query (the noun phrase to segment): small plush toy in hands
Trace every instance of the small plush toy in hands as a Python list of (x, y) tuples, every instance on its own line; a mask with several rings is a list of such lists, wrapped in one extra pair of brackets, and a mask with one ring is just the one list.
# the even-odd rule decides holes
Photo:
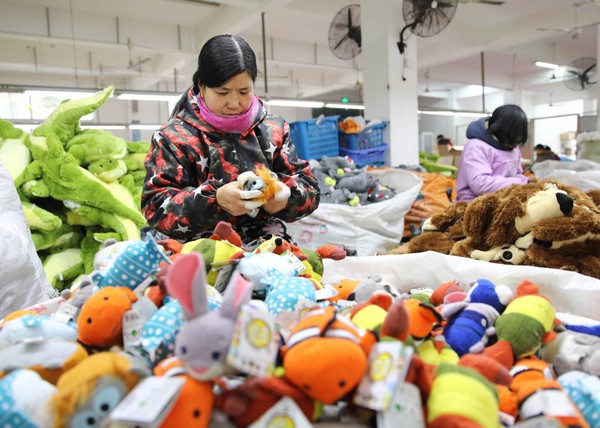
[(246, 200), (245, 207), (252, 210), (248, 215), (255, 217), (258, 212), (258, 208), (271, 199), (281, 200), (285, 200), (289, 198), (291, 192), (289, 187), (280, 182), (276, 174), (265, 167), (261, 167), (255, 171), (247, 171), (241, 174), (237, 178), (238, 185), (242, 190), (241, 197)]

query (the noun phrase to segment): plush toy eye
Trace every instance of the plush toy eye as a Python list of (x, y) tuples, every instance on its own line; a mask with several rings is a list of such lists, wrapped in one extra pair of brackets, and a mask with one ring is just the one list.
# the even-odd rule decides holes
[(94, 427), (99, 425), (100, 418), (92, 411), (88, 410), (83, 410), (74, 414), (71, 418), (69, 424), (69, 428), (77, 428)]
[(212, 353), (211, 356), (213, 360), (219, 360), (221, 353), (217, 351), (216, 351)]
[(482, 326), (485, 327), (487, 326), (487, 320), (485, 319), (481, 319), (481, 321), (480, 321)]
[(183, 346), (181, 346), (180, 349), (181, 354), (185, 355), (186, 353), (187, 355), (187, 347)]
[(193, 414), (193, 418), (197, 419), (200, 418), (201, 414), (201, 411), (198, 409), (194, 409)]
[(112, 386), (108, 386), (98, 391), (94, 399), (93, 406), (95, 411), (100, 415), (108, 415), (112, 409), (114, 409), (121, 399), (122, 395), (117, 387)]
[(343, 380), (341, 380), (338, 384), (340, 388), (344, 388), (346, 384), (347, 383)]

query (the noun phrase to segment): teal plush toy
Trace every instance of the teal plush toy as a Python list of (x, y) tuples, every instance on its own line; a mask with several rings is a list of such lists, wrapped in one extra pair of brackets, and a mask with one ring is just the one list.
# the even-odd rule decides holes
[(99, 268), (90, 275), (93, 282), (100, 288), (110, 286), (124, 286), (133, 290), (145, 280), (150, 275), (158, 271), (159, 263), (163, 261), (170, 262), (169, 258), (157, 244), (151, 234), (145, 234), (145, 240), (133, 241), (126, 241), (112, 244), (100, 251), (97, 255)]
[(35, 371), (24, 369), (17, 369), (0, 380), (0, 415), (0, 426), (7, 428), (27, 428), (48, 427), (52, 426), (54, 417), (50, 402), (50, 398), (56, 393), (56, 387), (43, 379)]
[(311, 302), (316, 302), (316, 289), (314, 283), (310, 280), (306, 278), (294, 276), (288, 276), (277, 274), (262, 279), (261, 283), (265, 284), (267, 288), (265, 302), (269, 312), (276, 316), (283, 311), (293, 311), (298, 303), (302, 299)]

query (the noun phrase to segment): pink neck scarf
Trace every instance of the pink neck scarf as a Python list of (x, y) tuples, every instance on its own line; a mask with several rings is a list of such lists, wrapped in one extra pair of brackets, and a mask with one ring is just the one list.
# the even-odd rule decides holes
[(261, 105), (257, 97), (253, 95), (252, 103), (246, 112), (233, 116), (226, 117), (215, 114), (209, 110), (200, 94), (198, 94), (197, 99), (201, 116), (209, 125), (218, 130), (225, 133), (233, 133), (244, 134), (253, 124), (260, 110)]

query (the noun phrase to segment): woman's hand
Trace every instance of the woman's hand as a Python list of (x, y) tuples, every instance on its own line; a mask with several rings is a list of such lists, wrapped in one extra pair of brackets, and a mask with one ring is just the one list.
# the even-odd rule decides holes
[(217, 189), (216, 196), (218, 205), (222, 207), (226, 211), (232, 215), (237, 216), (247, 214), (252, 210), (245, 204), (249, 201), (242, 199), (242, 191), (236, 182), (230, 182)]
[(265, 211), (271, 214), (276, 213), (284, 209), (287, 205), (290, 194), (291, 193), (289, 187), (282, 182), (277, 182), (278, 188), (279, 189), (275, 196), (271, 199), (265, 202), (263, 206), (262, 206)]

